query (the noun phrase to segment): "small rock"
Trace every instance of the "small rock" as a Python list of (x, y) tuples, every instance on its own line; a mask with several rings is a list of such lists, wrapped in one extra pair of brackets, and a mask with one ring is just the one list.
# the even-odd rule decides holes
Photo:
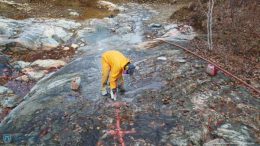
[(6, 108), (7, 107), (8, 108), (12, 108), (16, 106), (19, 102), (19, 97), (15, 95), (13, 96), (3, 98), (5, 99), (1, 101), (1, 105)]
[(6, 64), (1, 64), (0, 62), (0, 76), (10, 76), (12, 72), (10, 67)]
[(51, 135), (52, 134), (48, 133), (46, 135), (41, 138), (45, 141), (47, 141), (51, 139)]
[(63, 50), (65, 51), (67, 51), (71, 48), (67, 47), (64, 47)]
[(146, 21), (150, 19), (147, 17), (144, 18), (142, 18), (142, 21)]
[(185, 59), (179, 58), (175, 60), (177, 61), (175, 62), (184, 63), (187, 61)]
[(33, 68), (30, 67), (22, 69), (22, 72), (26, 74), (30, 72), (33, 72), (35, 70)]
[(166, 57), (160, 56), (162, 57), (158, 57), (157, 60), (167, 61), (166, 60), (168, 59)]
[(77, 44), (72, 44), (71, 46), (72, 48), (76, 49), (80, 46)]
[(195, 63), (194, 67), (197, 68), (203, 68), (205, 66), (203, 64), (199, 63)]
[(185, 89), (186, 93), (190, 93), (195, 91), (198, 85), (197, 83), (190, 83), (190, 84), (186, 86), (186, 91)]
[(69, 15), (72, 16), (78, 17), (79, 15), (79, 13), (77, 12), (70, 12)]
[(13, 92), (13, 91), (3, 86), (0, 86), (0, 94), (12, 94)]
[(29, 81), (29, 77), (27, 75), (23, 75), (19, 77), (15, 79), (15, 80), (27, 82)]
[(225, 140), (221, 139), (215, 139), (213, 140), (212, 140), (208, 142), (203, 144), (203, 146), (207, 146), (220, 145), (226, 145), (226, 144)]
[(3, 116), (3, 110), (0, 106), (0, 120), (2, 120)]
[(179, 31), (182, 33), (190, 33), (192, 31), (192, 27), (187, 25), (183, 25), (179, 27)]
[(79, 90), (80, 85), (81, 81), (81, 78), (80, 77), (76, 77), (72, 79), (71, 85), (71, 89), (75, 91)]
[(0, 55), (0, 62), (1, 64), (5, 64), (9, 63), (10, 59), (11, 61), (10, 57), (9, 57), (5, 55)]
[(22, 69), (28, 67), (30, 64), (30, 62), (18, 61), (14, 63), (14, 68), (17, 68)]
[(256, 88), (260, 88), (260, 83), (255, 80), (251, 80), (250, 82), (252, 83), (250, 84)]
[(30, 136), (30, 138), (28, 140), (28, 144), (31, 145), (36, 145), (37, 141), (37, 136)]
[(160, 24), (153, 23), (148, 26), (154, 28), (159, 28), (163, 26)]
[(86, 45), (83, 43), (79, 45), (81, 46), (79, 47), (82, 47)]

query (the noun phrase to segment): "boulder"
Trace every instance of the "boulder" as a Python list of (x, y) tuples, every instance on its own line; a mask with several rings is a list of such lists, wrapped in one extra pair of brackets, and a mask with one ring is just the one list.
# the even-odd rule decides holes
[(72, 35), (71, 33), (67, 33), (62, 27), (53, 26), (45, 24), (37, 24), (37, 23), (28, 27), (24, 28), (23, 32), (20, 34), (19, 35), (17, 39), (14, 41), (24, 47), (32, 49), (44, 48), (44, 49), (48, 50), (56, 47), (61, 43), (68, 40)]
[(5, 35), (4, 39), (0, 39), (0, 45), (14, 44), (17, 46), (15, 47), (11, 47), (11, 49), (24, 48), (34, 49), (35, 50), (41, 48), (48, 50), (56, 47), (69, 40), (73, 34), (71, 30), (75, 29), (81, 26), (80, 23), (75, 23), (77, 22), (67, 20), (59, 19), (35, 19), (17, 20), (0, 18), (0, 35)]
[(103, 0), (97, 2), (97, 3), (100, 8), (104, 8), (109, 10), (110, 11), (121, 11), (124, 9), (121, 7), (117, 6), (117, 5), (107, 1), (101, 1)]
[(48, 60), (37, 60), (32, 63), (31, 66), (37, 66), (45, 69), (54, 68), (59, 68), (65, 66), (66, 64), (64, 61), (60, 60), (46, 59)]

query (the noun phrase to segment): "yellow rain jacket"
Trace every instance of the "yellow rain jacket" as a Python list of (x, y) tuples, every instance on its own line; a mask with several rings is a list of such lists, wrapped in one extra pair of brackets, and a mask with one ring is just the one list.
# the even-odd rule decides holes
[(118, 51), (112, 50), (110, 51), (106, 51), (106, 52), (102, 54), (102, 87), (105, 87), (106, 84), (109, 76), (110, 88), (110, 89), (114, 89), (117, 88), (117, 83), (122, 82), (119, 84), (123, 85), (123, 79), (122, 75), (124, 70), (124, 67), (131, 61), (127, 58), (121, 53)]

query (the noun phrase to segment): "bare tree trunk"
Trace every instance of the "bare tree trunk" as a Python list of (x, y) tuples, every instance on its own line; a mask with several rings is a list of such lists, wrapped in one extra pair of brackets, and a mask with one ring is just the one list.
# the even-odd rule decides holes
[(208, 42), (208, 46), (209, 50), (212, 50), (213, 48), (212, 32), (212, 17), (214, 5), (214, 0), (209, 0), (208, 6), (208, 10), (207, 19), (208, 20), (207, 23), (207, 28), (208, 32), (207, 36)]

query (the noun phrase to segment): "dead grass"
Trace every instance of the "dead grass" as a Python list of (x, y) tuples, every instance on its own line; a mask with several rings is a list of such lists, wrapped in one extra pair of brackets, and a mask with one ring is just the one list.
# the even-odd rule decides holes
[(213, 12), (213, 50), (208, 50), (206, 39), (207, 19), (206, 15), (207, 9), (207, 0), (197, 0), (176, 12), (171, 15), (171, 20), (175, 21), (179, 21), (190, 24), (195, 27), (197, 31), (201, 32), (201, 36), (192, 41), (192, 47), (196, 49), (197, 52), (203, 55), (208, 58), (210, 58), (221, 65), (234, 74), (240, 77), (249, 83), (254, 83), (254, 86), (260, 86), (260, 66), (258, 65), (260, 62), (260, 30), (259, 25), (260, 21), (258, 17), (260, 13), (258, 0), (222, 0), (216, 1)]

